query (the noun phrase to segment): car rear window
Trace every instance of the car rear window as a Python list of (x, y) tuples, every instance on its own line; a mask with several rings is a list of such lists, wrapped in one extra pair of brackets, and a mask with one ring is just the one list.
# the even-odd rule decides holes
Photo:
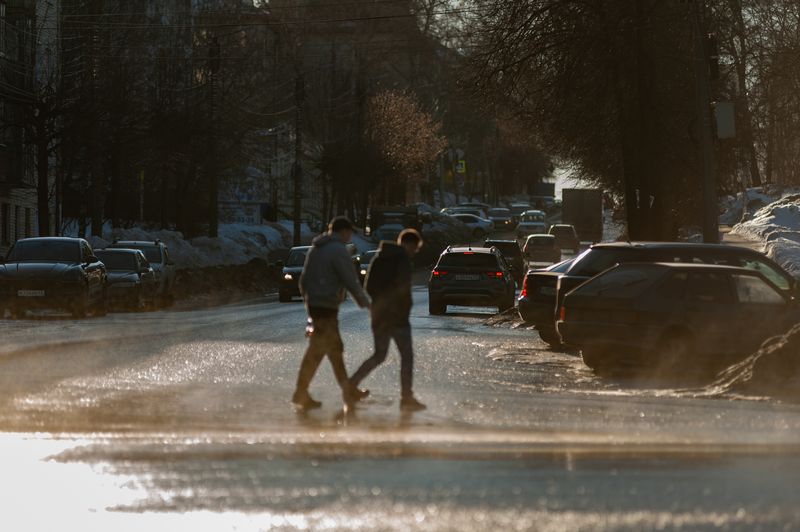
[(106, 267), (107, 270), (116, 271), (136, 271), (138, 268), (138, 264), (136, 258), (136, 254), (133, 252), (96, 251), (96, 255), (99, 259)]
[(490, 209), (488, 213), (490, 216), (503, 217), (507, 217), (511, 214), (509, 210), (507, 209)]
[(522, 216), (521, 221), (522, 219), (522, 222), (530, 223), (543, 222), (544, 220), (544, 215), (540, 214), (527, 214)]
[(550, 234), (560, 236), (573, 236), (574, 234), (572, 227), (555, 226), (550, 229)]
[(521, 256), (521, 251), (518, 244), (514, 242), (508, 242), (506, 243), (493, 243), (491, 244), (499, 250), (504, 256), (508, 257), (513, 258)]
[(634, 267), (624, 267), (614, 269), (592, 279), (575, 290), (576, 294), (584, 295), (599, 296), (607, 294), (614, 297), (635, 297), (640, 295), (657, 281), (663, 277), (665, 273), (663, 267), (642, 265)]
[(486, 253), (475, 253), (466, 252), (462, 253), (447, 253), (439, 260), (438, 268), (462, 268), (485, 269), (497, 269), (499, 266), (497, 259), (494, 255)]
[(70, 262), (77, 263), (81, 261), (81, 247), (77, 242), (73, 241), (43, 240), (29, 240), (25, 241), (18, 241), (12, 248), (7, 257), (7, 262)]
[(528, 240), (527, 244), (529, 247), (544, 248), (554, 248), (556, 244), (555, 238), (532, 238)]

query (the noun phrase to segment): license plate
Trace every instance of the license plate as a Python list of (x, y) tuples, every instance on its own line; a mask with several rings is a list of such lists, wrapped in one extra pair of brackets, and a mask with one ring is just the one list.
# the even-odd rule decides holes
[(458, 281), (475, 281), (480, 279), (480, 276), (476, 274), (459, 274), (455, 275), (455, 280)]
[(556, 295), (556, 289), (553, 287), (542, 287), (539, 292), (543, 295), (553, 296)]
[(20, 297), (45, 297), (45, 290), (18, 290), (17, 295)]

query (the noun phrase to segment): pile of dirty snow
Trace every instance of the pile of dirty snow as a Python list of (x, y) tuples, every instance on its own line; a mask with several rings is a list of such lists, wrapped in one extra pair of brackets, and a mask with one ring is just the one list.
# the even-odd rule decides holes
[(764, 242), (767, 255), (780, 264), (794, 276), (800, 277), (800, 194), (793, 194), (782, 198), (760, 209), (748, 220), (734, 226), (732, 232), (736, 233), (751, 239)]
[(758, 351), (739, 363), (722, 372), (712, 388), (721, 393), (744, 393), (796, 400), (800, 399), (800, 323), (783, 335), (768, 340)]
[(267, 260), (269, 252), (275, 249), (287, 247), (291, 244), (291, 234), (278, 224), (266, 225), (222, 224), (219, 227), (219, 236), (215, 238), (202, 236), (186, 240), (181, 232), (168, 230), (150, 230), (140, 227), (108, 229), (102, 237), (87, 237), (90, 243), (96, 250), (105, 247), (115, 240), (132, 240), (149, 241), (160, 240), (167, 245), (172, 259), (178, 268), (200, 268), (223, 265), (235, 265), (246, 264), (256, 258)]
[(756, 187), (748, 189), (744, 192), (720, 198), (719, 203), (720, 212), (719, 219), (719, 223), (723, 225), (733, 225), (750, 219), (755, 212), (780, 198), (783, 193), (780, 189), (772, 188)]

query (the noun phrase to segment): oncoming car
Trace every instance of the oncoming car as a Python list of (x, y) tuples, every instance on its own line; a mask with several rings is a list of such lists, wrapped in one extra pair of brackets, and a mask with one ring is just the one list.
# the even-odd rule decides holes
[(165, 306), (171, 304), (173, 300), (173, 293), (176, 275), (175, 263), (171, 260), (168, 248), (161, 240), (149, 241), (118, 241), (113, 242), (107, 249), (119, 248), (140, 250), (144, 255), (153, 269), (158, 287), (158, 297), (161, 304)]
[(281, 270), (279, 284), (279, 302), (290, 302), (295, 297), (300, 297), (299, 284), (299, 280), (303, 270), (307, 254), (311, 246), (299, 246), (291, 248), (285, 263), (278, 262), (279, 269)]
[(118, 248), (114, 249), (97, 250), (95, 253), (99, 260), (103, 262), (108, 273), (108, 296), (109, 304), (116, 306), (123, 306), (135, 310), (140, 310), (157, 305), (158, 296), (158, 286), (153, 269), (141, 251), (133, 249)]

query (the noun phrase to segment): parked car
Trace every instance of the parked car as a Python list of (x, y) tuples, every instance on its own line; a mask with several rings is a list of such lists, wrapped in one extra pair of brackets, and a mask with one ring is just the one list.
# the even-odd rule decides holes
[(0, 268), (0, 307), (9, 308), (12, 317), (23, 317), (28, 310), (41, 308), (70, 311), (75, 318), (84, 317), (89, 309), (96, 315), (106, 315), (107, 272), (104, 264), (97, 258), (88, 242), (80, 238), (52, 237), (20, 239), (13, 245)]
[(106, 267), (108, 278), (107, 298), (110, 305), (115, 306), (123, 306), (130, 309), (139, 310), (156, 306), (158, 301), (158, 283), (153, 269), (142, 252), (134, 249), (115, 248), (115, 249), (96, 250), (95, 255)]
[(523, 213), (527, 211), (533, 209), (529, 203), (511, 203), (509, 207), (515, 226), (518, 223)]
[(469, 227), (475, 239), (479, 239), (490, 233), (494, 230), (494, 225), (490, 220), (470, 214), (455, 214), (451, 217), (460, 221)]
[(767, 338), (783, 333), (800, 320), (800, 305), (759, 271), (737, 267), (700, 264), (660, 263), (641, 264), (630, 263), (616, 266), (593, 278), (567, 294), (560, 308), (558, 330), (566, 345), (580, 348), (585, 364), (598, 371), (617, 370), (630, 367), (686, 372), (716, 372), (756, 351)]
[(299, 246), (291, 248), (285, 263), (277, 262), (276, 267), (281, 271), (279, 282), (279, 302), (291, 302), (293, 298), (301, 295), (299, 289), (299, 280), (303, 270), (307, 254), (311, 246)]
[(578, 253), (580, 248), (580, 241), (574, 226), (567, 224), (556, 224), (551, 226), (548, 232), (549, 234), (554, 236), (559, 249), (571, 249), (575, 255)]
[(516, 228), (517, 237), (521, 239), (527, 238), (531, 234), (546, 234), (548, 229), (548, 224), (547, 224), (544, 212), (539, 210), (528, 210), (523, 213)]
[[(530, 314), (536, 316), (534, 323), (542, 339), (554, 346), (559, 346), (561, 342), (556, 330), (555, 321), (558, 304), (569, 291), (598, 274), (619, 263), (640, 262), (668, 262), (714, 264), (734, 266), (759, 271), (781, 290), (788, 295), (794, 295), (796, 284), (794, 278), (762, 253), (742, 247), (717, 244), (705, 244), (676, 242), (668, 243), (618, 243), (595, 244), (576, 257), (567, 271), (556, 276), (546, 275), (544, 279), (535, 279), (531, 280), (533, 286), (547, 288), (546, 293), (542, 292), (536, 300), (530, 302)], [(551, 292), (552, 285), (555, 280), (555, 290)], [(543, 275), (535, 272), (534, 277)]]
[(370, 250), (360, 254), (357, 258), (359, 277), (362, 284), (363, 284), (366, 278), (368, 272), (369, 266), (377, 254), (378, 250)]
[(561, 250), (557, 245), (556, 237), (552, 235), (536, 234), (528, 236), (522, 252), (527, 263), (544, 263), (551, 264), (560, 262), (562, 255)]
[(494, 223), (496, 229), (501, 230), (512, 230), (516, 225), (510, 210), (506, 208), (493, 208), (488, 211), (488, 219)]
[(430, 276), (428, 285), (429, 297), (429, 312), (433, 315), (446, 314), (448, 304), (459, 305), (498, 307), (501, 312), (514, 307), (515, 282), (506, 261), (497, 248), (448, 247), (440, 256)]
[(513, 240), (485, 239), (484, 246), (488, 248), (494, 247), (499, 250), (512, 270), (516, 284), (521, 285), (525, 271), (525, 266), (522, 252), (517, 241)]
[(520, 317), (527, 323), (541, 323), (553, 315), (553, 310), (548, 309), (547, 305), (555, 295), (558, 278), (568, 270), (575, 258), (573, 258), (544, 268), (532, 269), (527, 272), (523, 281), (522, 287), (517, 304)]
[(174, 298), (173, 294), (176, 275), (176, 268), (174, 262), (171, 260), (168, 248), (163, 242), (159, 240), (153, 241), (114, 241), (107, 249), (123, 248), (126, 249), (138, 249), (144, 254), (154, 271), (156, 280), (158, 285), (158, 295), (161, 305), (165, 306), (171, 304)]

